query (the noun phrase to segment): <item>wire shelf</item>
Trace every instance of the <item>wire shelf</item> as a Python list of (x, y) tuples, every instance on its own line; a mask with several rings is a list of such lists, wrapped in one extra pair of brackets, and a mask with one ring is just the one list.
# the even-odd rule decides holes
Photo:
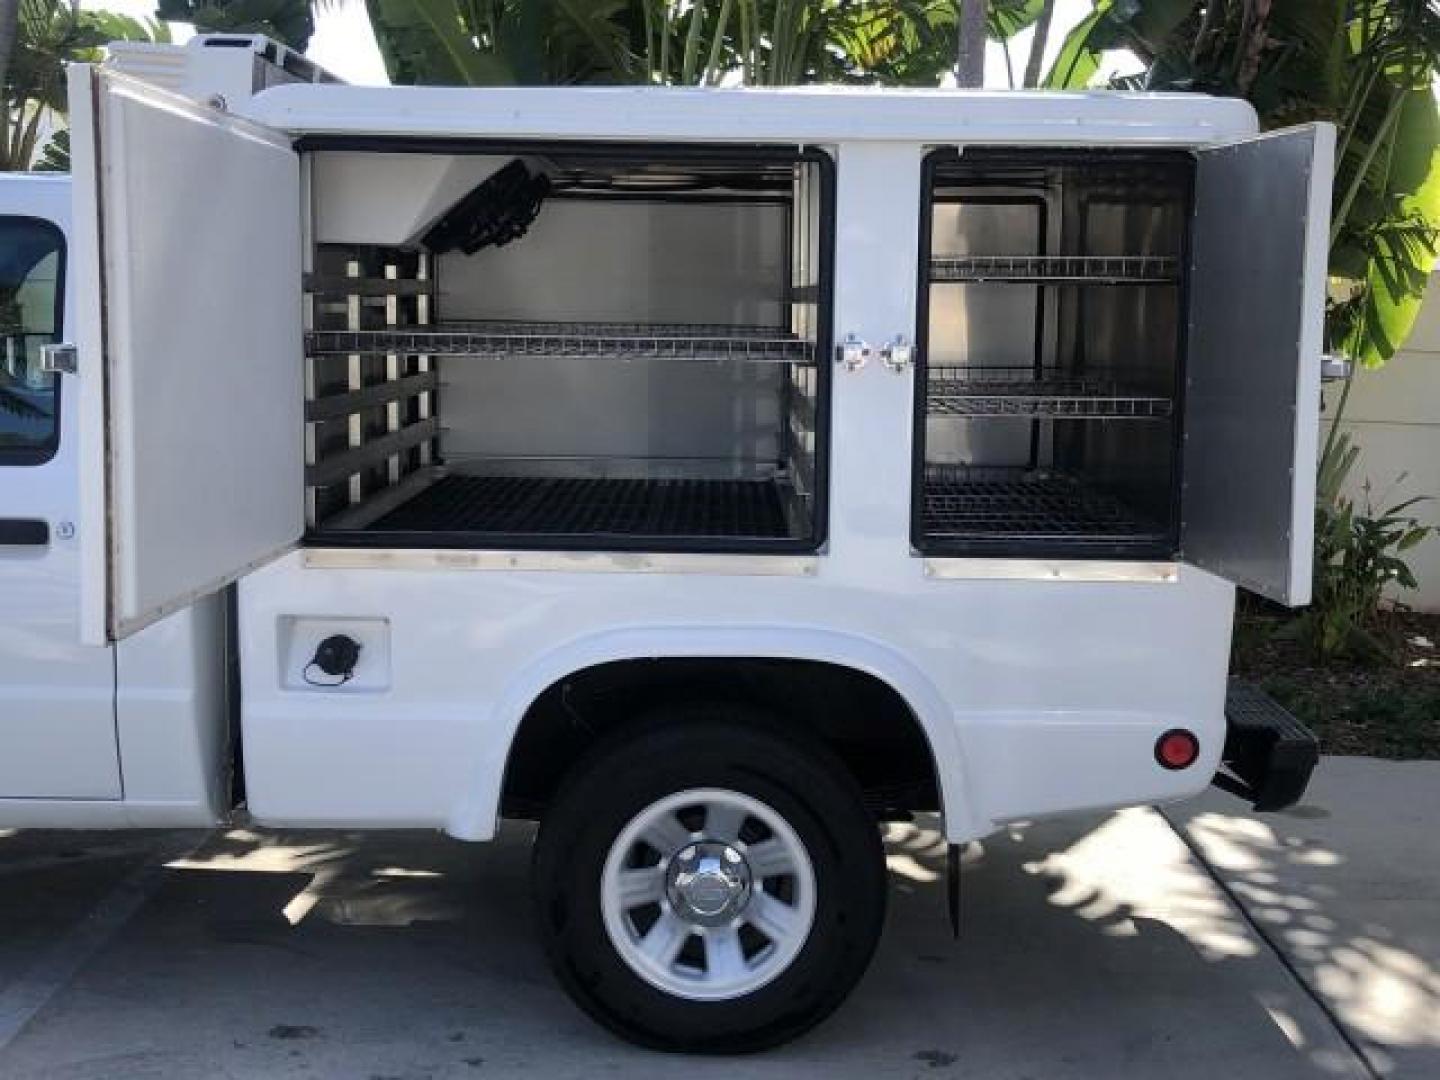
[(814, 364), (816, 345), (777, 328), (722, 325), (673, 325), (630, 323), (577, 323), (479, 322), (441, 324), (421, 328), (313, 331), (306, 336), (308, 355), (401, 354), (503, 358), (528, 356), (591, 359), (652, 359), (702, 361), (738, 361), (752, 363)]
[(948, 366), (931, 368), (927, 388), (927, 407), (930, 417), (1047, 417), (1081, 419), (1166, 419), (1172, 415), (1173, 403), (1169, 397), (1130, 391), (1114, 378), (1076, 375), (1031, 367), (1008, 367)]
[(970, 470), (954, 467), (927, 468), (923, 510), (925, 535), (937, 540), (1059, 540), (1083, 542), (1133, 541), (1162, 542), (1166, 535), (1163, 527), (1109, 494), (1067, 475), (1018, 469), (988, 469)]
[(501, 476), (483, 477), (453, 475), (439, 480), (408, 502), (375, 521), (369, 528), (384, 531), (460, 531), (494, 534), (675, 539), (714, 538), (784, 539), (789, 535), (778, 481), (720, 480), (559, 478)]
[(1179, 281), (1179, 259), (1173, 256), (1077, 256), (1043, 255), (985, 256), (937, 256), (931, 260), (931, 280), (938, 282), (1006, 282), (1124, 284), (1164, 284)]

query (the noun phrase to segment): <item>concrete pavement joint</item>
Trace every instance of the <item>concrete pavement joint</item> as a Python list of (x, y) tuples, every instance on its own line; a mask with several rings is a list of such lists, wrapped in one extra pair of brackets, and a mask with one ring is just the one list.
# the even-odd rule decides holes
[(119, 932), (160, 886), (166, 864), (190, 856), (213, 837), (213, 833), (207, 833), (196, 842), (188, 833), (183, 844), (176, 844), (173, 840), (162, 844), (158, 855), (148, 859), (112, 889), (62, 938), (51, 947), (17, 981), (0, 993), (0, 1054), (4, 1051), (56, 994), (67, 986), (88, 960), (102, 949)]
[(1259, 939), (1263, 941), (1300, 989), (1320, 1010), (1340, 1038), (1350, 1050), (1371, 1080), (1385, 1080), (1384, 1074), (1376, 1067), (1360, 1040), (1352, 1033), (1332, 1006), (1307, 979), (1280, 945), (1270, 936), (1265, 926), (1252, 915), (1249, 909), (1224, 878), (1209, 861), (1200, 846), (1158, 805), (1156, 811), (1181, 841)]
[(11, 875), (28, 874), (53, 869), (89, 865), (99, 862), (116, 861), (130, 858), (142, 852), (143, 848), (117, 846), (94, 850), (67, 851), (60, 854), (46, 854), (0, 862), (0, 877)]

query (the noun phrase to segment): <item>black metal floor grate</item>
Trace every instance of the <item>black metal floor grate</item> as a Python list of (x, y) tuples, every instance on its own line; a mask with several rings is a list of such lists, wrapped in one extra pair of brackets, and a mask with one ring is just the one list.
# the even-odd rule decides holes
[(928, 481), (924, 501), (924, 526), (928, 536), (943, 539), (1059, 539), (1080, 541), (1141, 540), (1163, 540), (1163, 527), (1139, 514), (1114, 497), (1066, 477), (1040, 476), (1012, 480)]
[(777, 483), (769, 480), (589, 479), (446, 476), (409, 501), (370, 525), (376, 531), (464, 532), (556, 536), (610, 536), (666, 539), (729, 538), (783, 539), (790, 536)]

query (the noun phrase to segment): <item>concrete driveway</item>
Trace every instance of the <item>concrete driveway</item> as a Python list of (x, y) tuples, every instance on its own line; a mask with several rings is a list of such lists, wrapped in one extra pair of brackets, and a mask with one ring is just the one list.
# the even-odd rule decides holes
[(1392, 762), (1361, 758), (1323, 759), (1302, 805), (1276, 816), (1237, 813), (1237, 803), (1217, 792), (1167, 811), (1233, 899), (1364, 1056), (1374, 1075), (1440, 1078), (1440, 762)]
[[(470, 847), (432, 834), (257, 833), (0, 834), (0, 1075), (6, 1078), (287, 1077), (405, 1078), (675, 1076), (682, 1059), (638, 1051), (615, 1041), (579, 1014), (551, 981), (531, 932), (527, 878), (529, 833), (517, 826), (496, 845)], [(1146, 810), (1019, 828), (971, 847), (963, 874), (963, 938), (951, 941), (944, 912), (943, 848), (929, 823), (890, 828), (892, 899), (887, 931), (870, 974), (843, 1010), (809, 1037), (771, 1054), (735, 1060), (683, 1060), (686, 1077), (1148, 1077), (1369, 1077), (1378, 1069), (1440, 1075), (1434, 957), (1434, 841), (1427, 850), (1430, 878), (1398, 877), (1397, 892), (1430, 887), (1430, 915), (1402, 919), (1357, 897), (1354, 923), (1388, 951), (1366, 952), (1346, 912), (1325, 913), (1349, 896), (1321, 880), (1324, 858), (1289, 859), (1288, 827), (1344, 821), (1340, 808), (1254, 823), (1229, 799), (1175, 815), (1197, 849), (1215, 847), (1218, 871), (1211, 872), (1158, 811)], [(1233, 898), (1264, 903), (1260, 889), (1302, 866), (1296, 912), (1332, 920), (1318, 949), (1338, 959), (1341, 935), (1413, 994), (1387, 1033), (1405, 1032), (1406, 1046), (1390, 1047), (1302, 980), (1326, 981), (1255, 930), (1270, 917), (1246, 915)], [(1227, 829), (1254, 838), (1270, 828), (1277, 852), (1228, 883)], [(1360, 847), (1380, 821), (1353, 826)], [(1417, 928), (1424, 948), (1410, 952), (1405, 937)], [(1388, 939), (1372, 926), (1376, 918), (1394, 926)]]

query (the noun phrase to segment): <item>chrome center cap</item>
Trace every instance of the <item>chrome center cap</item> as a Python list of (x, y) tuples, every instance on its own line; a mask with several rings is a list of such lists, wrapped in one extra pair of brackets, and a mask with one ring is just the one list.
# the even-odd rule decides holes
[(671, 862), (667, 876), (667, 895), (673, 910), (682, 919), (701, 926), (717, 926), (729, 923), (741, 912), (749, 900), (752, 880), (748, 865), (739, 851), (725, 843), (706, 841), (689, 845), (680, 851)]

